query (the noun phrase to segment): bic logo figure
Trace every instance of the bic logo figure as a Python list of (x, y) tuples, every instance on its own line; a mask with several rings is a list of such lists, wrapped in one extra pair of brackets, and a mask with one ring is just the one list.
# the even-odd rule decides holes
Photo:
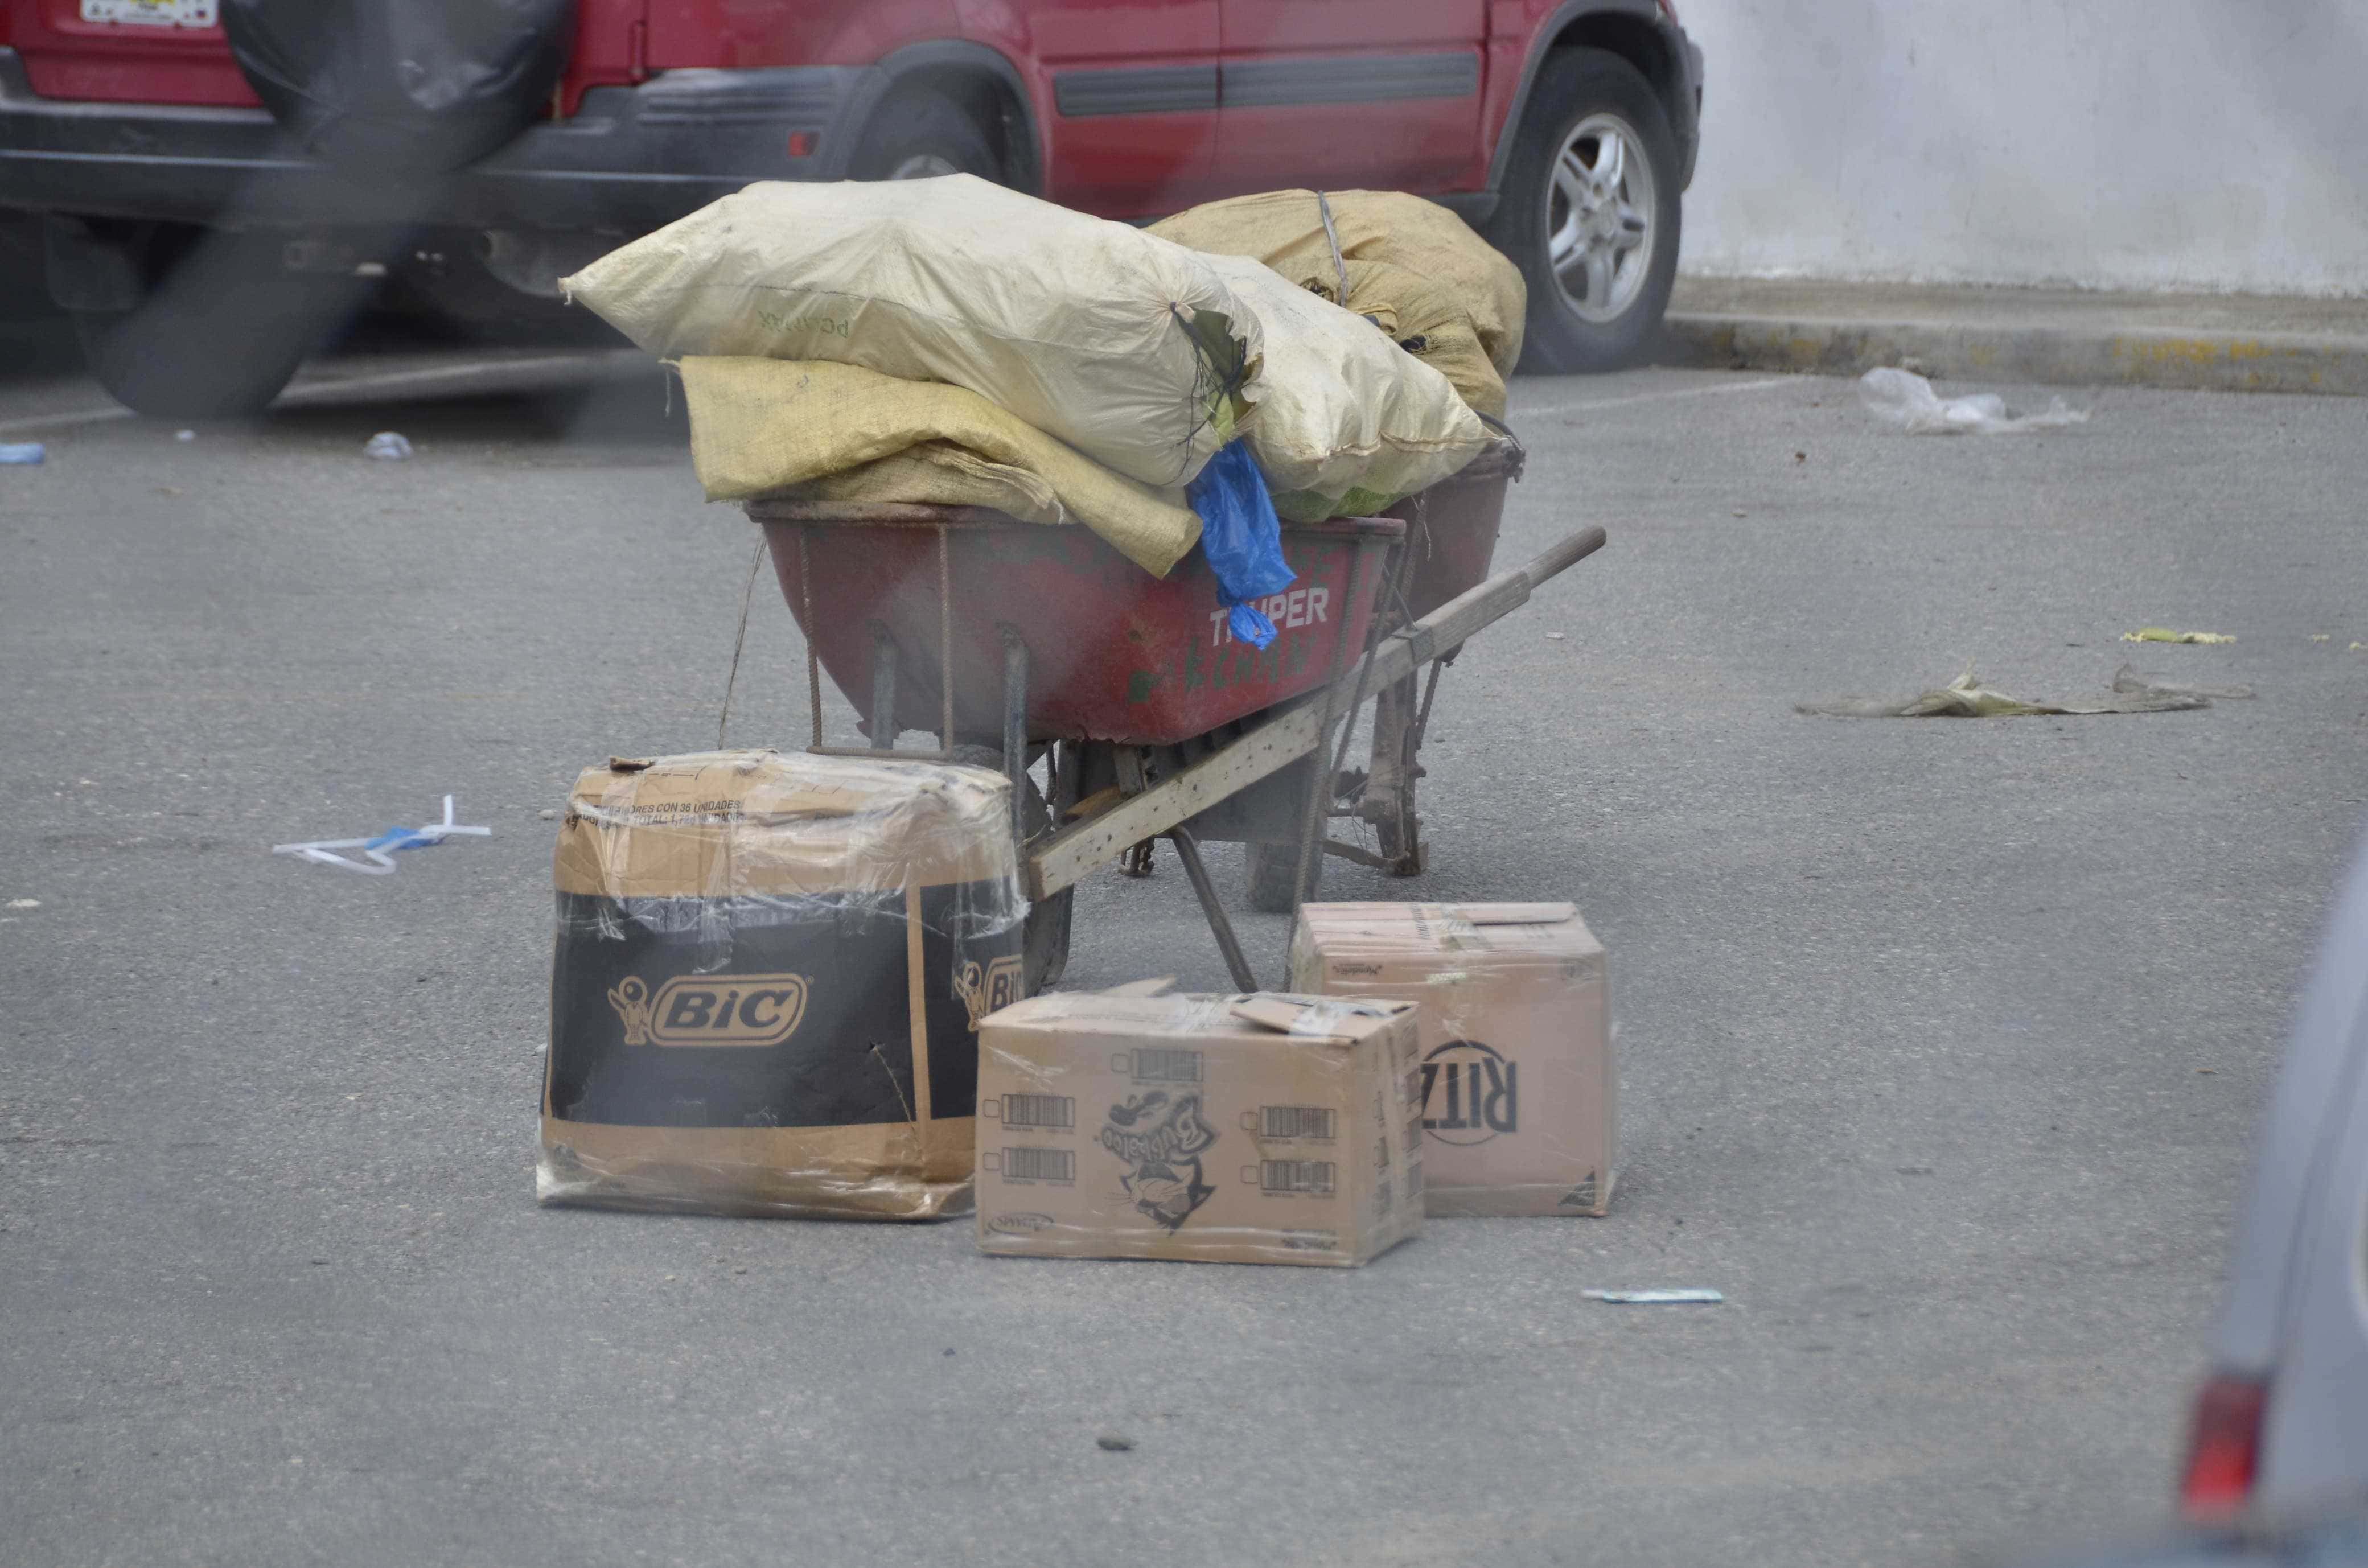
[(677, 976), (664, 983), (652, 998), (643, 981), (630, 975), (608, 993), (608, 999), (620, 1017), (626, 1046), (697, 1047), (771, 1047), (788, 1040), (802, 1021), (809, 988), (805, 977), (792, 974)]
[(1016, 955), (995, 959), (983, 967), (974, 960), (960, 965), (955, 974), (955, 990), (965, 1005), (972, 1028), (976, 1030), (985, 1016), (1023, 999), (1023, 960)]

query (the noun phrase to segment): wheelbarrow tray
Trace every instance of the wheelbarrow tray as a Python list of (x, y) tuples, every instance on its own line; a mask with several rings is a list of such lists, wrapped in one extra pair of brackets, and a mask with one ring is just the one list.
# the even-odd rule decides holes
[(1402, 578), (1406, 617), (1417, 620), (1488, 579), (1509, 484), (1520, 479), (1526, 453), (1514, 440), (1498, 438), (1459, 472), (1389, 508), (1385, 515), (1407, 523), (1409, 546)]
[(1002, 734), (1006, 628), (1027, 644), (1026, 737), (1167, 746), (1201, 736), (1315, 689), (1366, 644), (1383, 581), (1382, 551), (1406, 532), (1396, 518), (1353, 518), (1282, 526), (1282, 553), (1298, 577), (1290, 590), (1259, 602), (1279, 633), (1265, 650), (1234, 640), (1207, 559), (1197, 549), (1163, 578), (1155, 578), (1086, 528), (1030, 523), (990, 509), (894, 504), (822, 504), (757, 498), (746, 510), (764, 528), (783, 597), (832, 679), (859, 710), (868, 710), (876, 656), (883, 642), (895, 652), (895, 727), (936, 732), (943, 725), (943, 670), (951, 670), (954, 737), (994, 740)]

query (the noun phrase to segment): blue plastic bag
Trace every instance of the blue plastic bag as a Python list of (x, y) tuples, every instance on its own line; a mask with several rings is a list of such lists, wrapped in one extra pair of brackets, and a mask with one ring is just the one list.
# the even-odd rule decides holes
[(1280, 541), (1280, 525), (1264, 476), (1246, 442), (1238, 439), (1219, 449), (1187, 488), (1187, 502), (1202, 522), (1201, 545), (1219, 584), (1221, 603), (1230, 608), (1229, 623), (1233, 637), (1263, 650), (1278, 635), (1270, 619), (1249, 602), (1285, 591), (1296, 579), (1283, 557)]

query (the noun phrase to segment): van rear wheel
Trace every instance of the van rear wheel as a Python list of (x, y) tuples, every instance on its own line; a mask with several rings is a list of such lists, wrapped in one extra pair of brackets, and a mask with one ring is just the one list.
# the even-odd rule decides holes
[(351, 280), (287, 277), (279, 262), (280, 239), (267, 233), (251, 235), (161, 226), (137, 243), (134, 258), (144, 292), (129, 309), (70, 311), (88, 369), (112, 397), (139, 415), (164, 419), (235, 418), (257, 415), (275, 400), (304, 359), (359, 305), (364, 286)]
[(873, 116), (868, 144), (856, 160), (854, 176), (872, 180), (924, 178), (965, 173), (996, 183), (1004, 182), (1002, 162), (979, 121), (961, 105), (934, 91), (914, 90), (894, 94)]

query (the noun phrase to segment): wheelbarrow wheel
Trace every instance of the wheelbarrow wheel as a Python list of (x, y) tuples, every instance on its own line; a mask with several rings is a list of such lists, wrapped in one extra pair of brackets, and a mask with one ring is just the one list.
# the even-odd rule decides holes
[(1245, 846), (1249, 902), (1253, 909), (1265, 914), (1292, 914), (1299, 903), (1315, 899), (1321, 879), (1323, 856), (1320, 850), (1314, 856), (1305, 884), (1295, 900), (1292, 884), (1298, 858), (1297, 845), (1251, 842)]
[[(1066, 889), (1031, 904), (1024, 925), (1023, 970), (1026, 994), (1033, 995), (1056, 983), (1064, 973), (1069, 952), (1074, 889)], [(1045, 836), (1051, 829), (1051, 813), (1040, 790), (1030, 778), (1022, 810), (1028, 844)], [(1003, 771), (1003, 752), (997, 748), (967, 744), (954, 748), (952, 761), (999, 772)]]

